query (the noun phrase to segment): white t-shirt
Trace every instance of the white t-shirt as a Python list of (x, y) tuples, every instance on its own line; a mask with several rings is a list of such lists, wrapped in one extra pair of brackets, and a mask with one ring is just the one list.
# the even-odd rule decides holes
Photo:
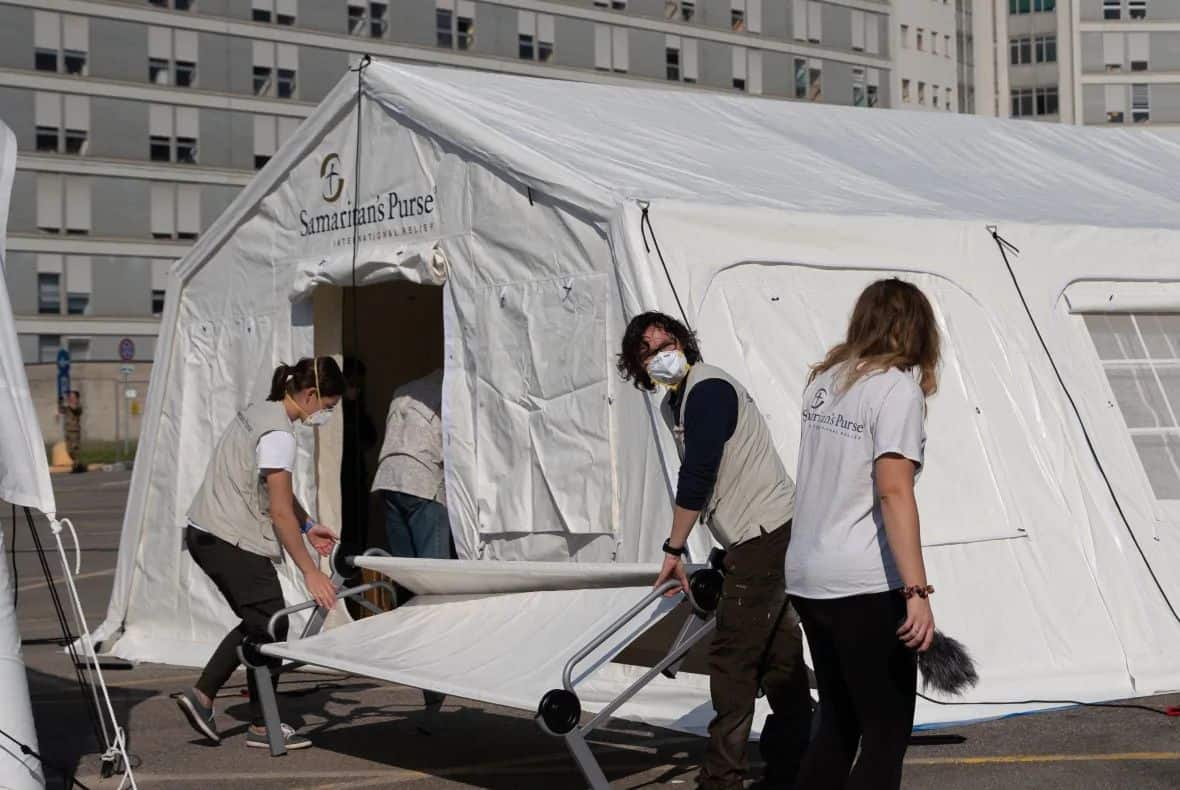
[(883, 592), (903, 586), (887, 541), (874, 482), (874, 462), (882, 455), (895, 453), (922, 464), (925, 444), (924, 395), (912, 374), (895, 369), (872, 373), (858, 380), (846, 391), (840, 392), (841, 365), (817, 376), (804, 391), (801, 438), (796, 479), (796, 509), (786, 563), (787, 589), (792, 594), (807, 598), (824, 599)]
[[(296, 461), (296, 440), (293, 434), (282, 431), (272, 431), (263, 435), (258, 441), (256, 447), (256, 456), (257, 466), (260, 476), (264, 470), (284, 470), (293, 473)], [(208, 531), (190, 520), (189, 525), (201, 531)]]

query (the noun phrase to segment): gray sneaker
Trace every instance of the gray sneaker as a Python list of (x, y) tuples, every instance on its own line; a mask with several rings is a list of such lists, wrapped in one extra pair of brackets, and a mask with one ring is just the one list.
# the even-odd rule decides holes
[(214, 712), (212, 708), (204, 706), (197, 697), (193, 689), (186, 689), (176, 698), (178, 705), (190, 724), (199, 734), (204, 736), (216, 743), (220, 743), (220, 736), (214, 725)]
[[(291, 725), (281, 724), (281, 730), (285, 746), (288, 751), (311, 747), (312, 743), (308, 738), (297, 733)], [(247, 747), (260, 748), (270, 748), (267, 733), (257, 733), (251, 728), (248, 732), (246, 743)]]

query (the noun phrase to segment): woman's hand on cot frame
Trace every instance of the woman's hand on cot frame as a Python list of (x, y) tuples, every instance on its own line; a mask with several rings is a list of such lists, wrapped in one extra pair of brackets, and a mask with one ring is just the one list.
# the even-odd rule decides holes
[(315, 523), (306, 534), (306, 535), (313, 548), (323, 557), (327, 557), (331, 552), (339, 539), (332, 530), (323, 524)]
[[(926, 586), (927, 580), (921, 549), (919, 516), (914, 491), (915, 462), (898, 454), (887, 453), (877, 459), (874, 466), (874, 480), (884, 522), (887, 541), (904, 586)], [(929, 600), (915, 596), (907, 600), (907, 617), (897, 632), (900, 640), (909, 647), (922, 652), (930, 646), (935, 628), (934, 619)]]

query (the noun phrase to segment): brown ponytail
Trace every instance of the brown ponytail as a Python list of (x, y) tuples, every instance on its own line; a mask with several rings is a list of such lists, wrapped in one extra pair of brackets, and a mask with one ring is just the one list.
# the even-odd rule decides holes
[(320, 397), (331, 397), (343, 395), (347, 385), (345, 378), (335, 360), (329, 356), (300, 359), (293, 367), (282, 363), (273, 372), (268, 401), (281, 401), (287, 395), (318, 386)]

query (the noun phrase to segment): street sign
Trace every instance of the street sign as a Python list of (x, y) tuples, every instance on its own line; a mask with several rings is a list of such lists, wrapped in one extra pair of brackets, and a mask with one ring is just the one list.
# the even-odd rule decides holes
[(133, 365), (124, 365), (120, 367), (120, 374), (125, 377), (129, 376), (133, 373), (135, 369)]
[(57, 380), (57, 386), (59, 403), (64, 400), (70, 389), (70, 355), (68, 349), (60, 348), (56, 357), (58, 373)]
[(124, 393), (124, 397), (128, 399), (135, 399), (137, 396), (137, 391), (132, 388), (127, 388)]
[(134, 342), (131, 338), (125, 337), (120, 340), (118, 348), (120, 359), (125, 362), (131, 361), (135, 355), (135, 346)]

